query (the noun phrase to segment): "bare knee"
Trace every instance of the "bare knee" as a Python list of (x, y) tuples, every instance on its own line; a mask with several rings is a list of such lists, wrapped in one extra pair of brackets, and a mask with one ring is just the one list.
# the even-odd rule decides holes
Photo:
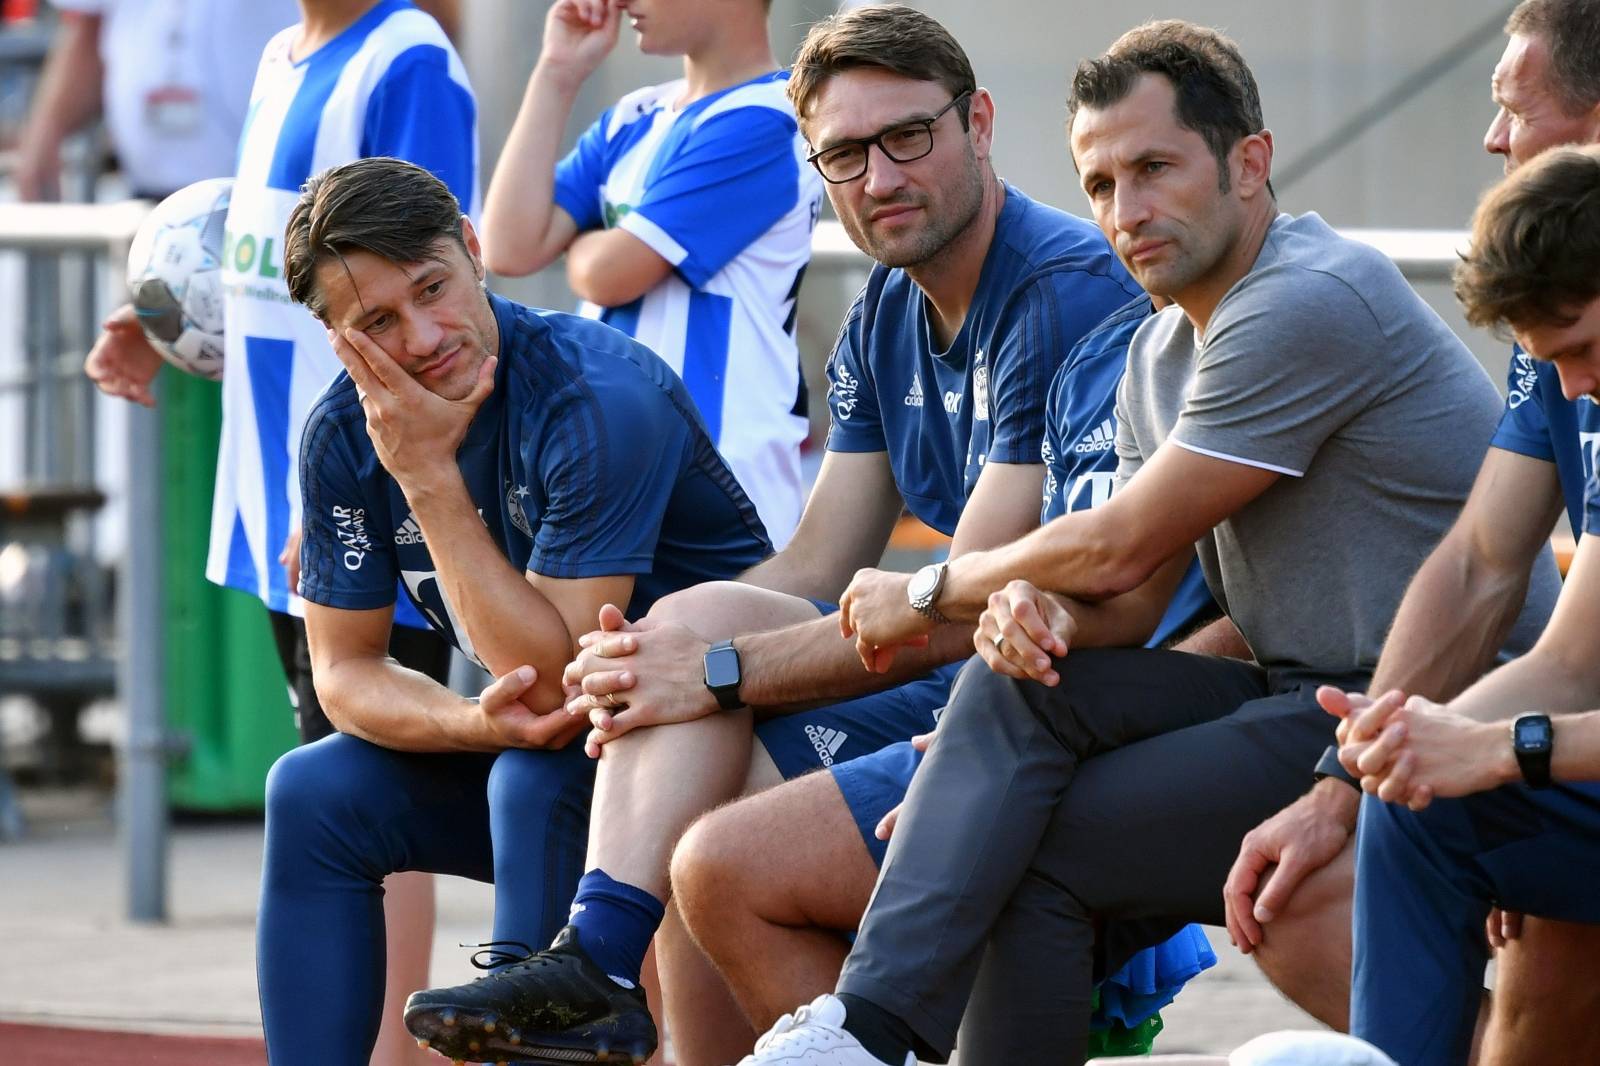
[(1323, 1023), (1343, 1032), (1348, 1026), (1349, 980), (1351, 961), (1351, 905), (1353, 885), (1353, 849), (1347, 847), (1334, 861), (1307, 876), (1290, 896), (1287, 904), (1265, 929), (1265, 937), (1254, 953), (1257, 964), (1281, 992)]
[(1528, 918), (1521, 935), (1497, 953), (1497, 976), (1491, 1020), (1492, 1046), (1499, 1048), (1527, 1047), (1530, 1042), (1568, 1041), (1592, 1030), (1592, 1020), (1600, 1004), (1600, 926), (1581, 925)]
[(670, 864), (671, 889), (684, 923), (698, 942), (704, 942), (701, 928), (716, 915), (726, 916), (742, 908), (739, 902), (745, 892), (742, 875), (751, 867), (751, 857), (745, 850), (736, 806), (717, 810), (698, 818), (682, 836), (673, 852)]

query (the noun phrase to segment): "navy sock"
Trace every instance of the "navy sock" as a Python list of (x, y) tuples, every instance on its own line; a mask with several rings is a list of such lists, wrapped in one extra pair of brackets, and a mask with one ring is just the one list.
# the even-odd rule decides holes
[(583, 874), (573, 901), (569, 923), (577, 930), (581, 947), (607, 975), (637, 985), (644, 957), (651, 941), (664, 916), (664, 903), (640, 888), (616, 881), (599, 868)]
[(872, 1056), (891, 1066), (901, 1066), (918, 1041), (916, 1036), (902, 1020), (868, 1000), (854, 994), (842, 993), (838, 997), (846, 1006), (846, 1017), (843, 1028), (857, 1039)]

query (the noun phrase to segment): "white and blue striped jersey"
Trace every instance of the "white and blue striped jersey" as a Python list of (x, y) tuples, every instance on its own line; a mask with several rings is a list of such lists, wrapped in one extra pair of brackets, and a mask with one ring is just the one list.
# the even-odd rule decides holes
[(682, 80), (634, 91), (600, 116), (556, 170), (555, 200), (583, 229), (622, 227), (673, 265), (673, 273), (637, 301), (609, 309), (586, 304), (581, 311), (629, 334), (656, 352), (684, 379), (718, 448), (755, 504), (774, 543), (782, 546), (798, 522), (804, 499), (799, 450), (808, 433), (807, 400), (794, 337), (795, 306), (821, 202), (821, 179), (805, 161), (805, 146), (785, 93), (787, 73), (774, 71), (678, 108), (686, 87)]
[[(302, 504), (297, 463), (305, 421), (314, 402), (341, 369), (320, 322), (290, 299), (283, 273), (283, 233), (304, 181), (327, 168), (364, 157), (395, 156), (426, 167), (448, 184), (469, 214), (477, 214), (476, 106), (461, 61), (437, 23), (406, 0), (382, 0), (333, 40), (297, 62), (289, 54), (298, 26), (274, 36), (263, 53), (252, 92), (226, 226), (224, 265), (226, 339), (222, 426), (207, 578), (258, 596), (273, 610), (303, 613), (303, 605), (277, 560), (286, 537), (300, 522)], [(395, 620), (415, 625), (427, 624), (407, 607)]]

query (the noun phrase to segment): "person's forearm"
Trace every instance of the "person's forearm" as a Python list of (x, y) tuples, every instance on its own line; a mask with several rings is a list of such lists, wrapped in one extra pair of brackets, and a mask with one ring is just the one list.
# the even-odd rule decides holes
[(1508, 635), (1526, 598), (1530, 570), (1493, 566), (1473, 553), (1466, 537), (1452, 534), (1428, 557), (1407, 589), (1373, 675), (1371, 690), (1374, 695), (1395, 689), (1441, 702), (1455, 697), (1489, 668)]
[(796, 545), (792, 544), (783, 550), (770, 556), (739, 576), (740, 582), (790, 595), (837, 603), (853, 572), (836, 572), (827, 560), (804, 558)]
[(1480, 721), (1495, 722), (1526, 713), (1569, 714), (1594, 706), (1597, 684), (1596, 669), (1588, 663), (1575, 663), (1540, 646), (1490, 673), (1448, 704), (1449, 710)]
[(857, 652), (855, 642), (840, 636), (837, 617), (830, 616), (800, 625), (738, 637), (734, 643), (740, 654), (742, 680), (739, 693), (744, 702), (757, 710), (758, 717), (789, 713), (820, 701), (844, 699), (876, 691), (907, 681), (939, 666), (968, 657), (972, 652), (972, 628), (964, 625), (936, 626), (925, 648), (901, 648), (888, 671), (880, 675), (866, 670)]
[[(100, 16), (64, 14), (60, 33), (46, 60), (20, 142), (19, 174), (26, 176), (56, 174), (61, 143), (66, 137), (87, 125), (101, 111), (103, 69), (99, 53)], [(56, 189), (32, 188), (22, 190), (28, 200), (57, 193)]]
[(1230, 617), (1221, 616), (1185, 635), (1172, 646), (1173, 650), (1249, 661), (1254, 659), (1254, 653)]
[(565, 701), (559, 678), (575, 647), (561, 614), (509, 561), (486, 529), (458, 472), (452, 468), (451, 475), (403, 486), (426, 541), (430, 545), (439, 589), (482, 664), (493, 674), (502, 675), (522, 665), (532, 665), (538, 673), (531, 704), (540, 711), (557, 708)]
[(986, 607), (988, 596), (1014, 579), (1026, 580), (1043, 591), (1054, 592), (1088, 603), (1104, 602), (1140, 587), (1181, 544), (1162, 555), (1128, 530), (1115, 530), (1115, 521), (1105, 518), (1108, 506), (1061, 517), (1010, 544), (988, 551), (970, 552), (952, 561), (936, 607), (953, 620), (975, 622)]
[(1600, 781), (1600, 711), (1590, 711), (1564, 716), (1553, 722), (1552, 761), (1552, 775), (1556, 780), (1574, 782)]
[(486, 264), (497, 274), (517, 276), (533, 273), (554, 261), (565, 249), (567, 241), (555, 239), (554, 173), (560, 139), (583, 81), (541, 63), (531, 74), (520, 109), (495, 167), (484, 201), (482, 236)]
[(331, 664), (315, 675), (316, 692), (329, 718), (339, 730), (387, 748), (414, 752), (498, 751), (505, 745), (491, 733), (475, 702), (460, 696), (427, 676), (404, 667), (392, 659), (352, 658)]

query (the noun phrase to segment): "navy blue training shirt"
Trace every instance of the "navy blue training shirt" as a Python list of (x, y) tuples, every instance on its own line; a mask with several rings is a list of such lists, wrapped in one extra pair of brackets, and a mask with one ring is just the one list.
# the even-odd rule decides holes
[[(1116, 392), (1126, 369), (1128, 347), (1141, 324), (1154, 312), (1150, 297), (1141, 295), (1098, 324), (1070, 352), (1052, 379), (1047, 405), (1043, 459), (1046, 466), (1041, 523), (1105, 503), (1113, 493), (1117, 461), (1114, 445), (1117, 423), (1115, 412)], [(1180, 637), (1217, 610), (1197, 561), (1188, 568), (1148, 645), (1157, 648), (1175, 637)]]
[(1516, 347), (1509, 367), (1506, 407), (1490, 445), (1555, 464), (1574, 537), (1586, 532), (1585, 488), (1596, 474), (1596, 457), (1600, 450), (1600, 406), (1586, 396), (1571, 402), (1564, 397), (1554, 365), (1537, 361)]
[(876, 266), (846, 318), (828, 365), (831, 420), (827, 448), (841, 452), (885, 451), (907, 508), (929, 526), (950, 535), (985, 462), (1030, 464), (1039, 463), (1048, 386), (1056, 369), (1083, 334), (1140, 292), (1093, 223), (1033, 201), (1010, 184), (969, 310), (957, 337), (942, 351), (935, 346), (924, 295), (904, 270)]
[[(569, 579), (628, 574), (638, 575), (626, 614), (639, 618), (660, 596), (704, 581), (732, 578), (770, 553), (770, 543), (753, 507), (716, 451), (681, 380), (653, 352), (608, 326), (572, 315), (530, 309), (491, 294), (501, 342), (494, 390), (477, 412), (457, 456), (469, 492), (492, 537), (515, 567), (547, 577)], [(354, 383), (343, 373), (313, 408), (300, 452), (304, 510), (302, 594), (309, 602), (357, 611), (394, 604), (397, 577), (428, 620), (468, 655), (474, 652), (440, 593), (430, 550), (399, 486), (374, 455)]]

